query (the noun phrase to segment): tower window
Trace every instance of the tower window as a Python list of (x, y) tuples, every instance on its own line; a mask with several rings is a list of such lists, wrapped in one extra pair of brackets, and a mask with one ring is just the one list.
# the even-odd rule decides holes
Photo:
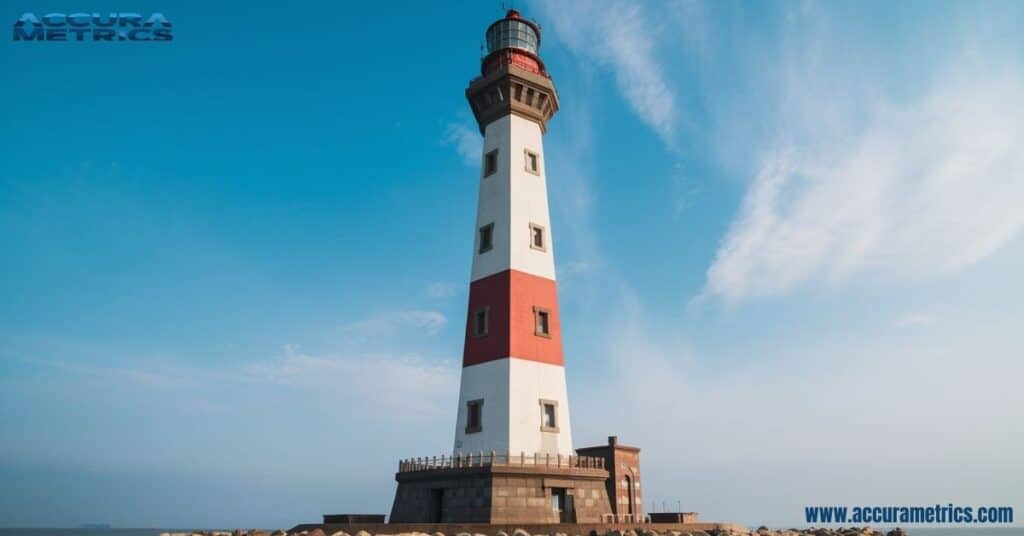
[(553, 400), (540, 399), (541, 419), (541, 431), (550, 432), (558, 432), (557, 412), (558, 402)]
[(539, 154), (535, 152), (528, 149), (524, 149), (525, 157), (525, 170), (533, 174), (539, 174)]
[(530, 247), (542, 251), (546, 251), (544, 227), (536, 224), (530, 223)]
[(467, 402), (467, 416), (465, 433), (479, 433), (482, 429), (482, 407), (484, 400), (482, 399), (478, 399)]
[(479, 229), (478, 253), (485, 253), (493, 248), (493, 234), (494, 224), (490, 223)]
[(498, 153), (498, 149), (495, 149), (485, 154), (484, 163), (484, 177), (490, 176), (496, 172), (498, 163), (497, 159)]
[(489, 322), (489, 308), (485, 307), (474, 311), (471, 321), (472, 323), (472, 332), (474, 337), (483, 337), (488, 334)]
[(534, 307), (535, 323), (535, 335), (546, 337), (550, 337), (550, 310), (538, 307)]

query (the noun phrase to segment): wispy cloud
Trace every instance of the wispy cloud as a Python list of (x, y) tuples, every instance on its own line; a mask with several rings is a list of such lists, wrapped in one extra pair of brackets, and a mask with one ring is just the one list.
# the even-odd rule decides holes
[(864, 273), (886, 278), (919, 278), (959, 271), (998, 251), (1024, 227), (1024, 214), (1018, 203), (1024, 196), (1024, 80), (1013, 70), (967, 71), (937, 83), (921, 98), (902, 104), (885, 99), (867, 108), (867, 119), (833, 125), (829, 142), (785, 143), (767, 155), (708, 271), (704, 294), (732, 302), (785, 292), (801, 284), (835, 284)]
[[(245, 365), (234, 373), (239, 381), (278, 385), (307, 389), (329, 388), (333, 386), (345, 385), (345, 399), (362, 400), (391, 409), (422, 412), (426, 411), (438, 413), (449, 408), (442, 408), (441, 402), (448, 400), (450, 393), (456, 392), (458, 369), (451, 363), (427, 361), (423, 356), (412, 353), (397, 354), (388, 352), (359, 352), (351, 355), (313, 354), (303, 351), (299, 345), (290, 344), (283, 346), (283, 356)], [(380, 396), (388, 393), (420, 393), (416, 396)]]
[(482, 153), (482, 137), (479, 131), (474, 125), (463, 122), (449, 123), (446, 128), (442, 141), (443, 145), (453, 146), (465, 165), (471, 167), (475, 167), (479, 166)]
[[(686, 340), (676, 336), (668, 323), (627, 292), (600, 339), (610, 366), (603, 379), (574, 394), (574, 429), (583, 431), (585, 443), (597, 439), (610, 423), (626, 444), (646, 445), (644, 465), (661, 468), (647, 477), (646, 490), (648, 500), (677, 499), (711, 519), (730, 519), (751, 523), (792, 523), (813, 494), (846, 497), (849, 502), (868, 501), (871, 495), (849, 490), (848, 482), (866, 465), (883, 478), (890, 502), (912, 502), (938, 489), (959, 496), (988, 494), (1012, 501), (1021, 494), (1011, 480), (986, 479), (947, 470), (962, 463), (979, 463), (994, 471), (1007, 464), (1008, 445), (1022, 445), (1023, 435), (1004, 426), (1021, 418), (1024, 398), (1014, 380), (1024, 369), (1018, 357), (1019, 339), (1013, 322), (978, 321), (968, 336), (956, 332), (937, 333), (926, 341), (899, 339), (793, 341), (778, 352), (765, 348), (754, 361), (721, 366), (722, 356), (690, 347)], [(781, 492), (766, 502), (762, 493), (741, 485), (755, 477), (769, 479)], [(965, 437), (949, 419), (968, 420), (979, 437)], [(702, 483), (689, 490), (678, 487), (680, 480)], [(688, 455), (680, 458), (674, 445), (687, 444)], [(916, 314), (915, 323), (932, 318)]]
[(574, 54), (611, 70), (615, 76), (617, 88), (640, 119), (671, 147), (675, 145), (676, 113), (676, 97), (664, 77), (663, 68), (655, 53), (655, 39), (659, 26), (657, 20), (648, 15), (642, 6), (633, 2), (613, 0), (604, 2), (570, 1), (551, 3), (537, 3), (533, 6), (555, 34)]
[(904, 328), (925, 327), (933, 325), (936, 321), (935, 317), (931, 315), (920, 313), (911, 313), (898, 318), (896, 324), (899, 327)]
[(442, 299), (454, 296), (460, 292), (465, 286), (448, 282), (435, 282), (428, 285), (425, 290), (427, 297), (434, 299)]
[(448, 323), (446, 317), (442, 312), (425, 310), (393, 310), (379, 313), (362, 320), (351, 322), (341, 327), (343, 331), (351, 332), (366, 336), (377, 336), (390, 334), (399, 329), (408, 327), (417, 328), (431, 335), (435, 334)]

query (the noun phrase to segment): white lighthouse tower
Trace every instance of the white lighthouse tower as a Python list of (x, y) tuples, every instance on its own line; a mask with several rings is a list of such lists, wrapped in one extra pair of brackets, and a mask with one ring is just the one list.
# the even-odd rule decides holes
[(481, 76), (473, 79), (465, 92), (484, 138), (462, 374), (454, 446), (454, 453), (497, 452), (515, 454), (574, 455), (572, 443), (556, 289), (553, 240), (548, 207), (543, 140), (547, 121), (559, 110), (555, 88), (539, 56), (540, 29), (513, 9), (486, 31), (487, 56), (482, 60)]
[(551, 79), (538, 53), (541, 35), (539, 27), (512, 10), (486, 29), (487, 53), (481, 62), (481, 75), (471, 81), (465, 93), (484, 137), (463, 360), (453, 454), (400, 460), (390, 523), (478, 523), (505, 524), (638, 522), (643, 519), (638, 448), (621, 445), (613, 435), (606, 445), (573, 450), (555, 276), (553, 240), (548, 206), (543, 137), (549, 120), (558, 110), (558, 98)]

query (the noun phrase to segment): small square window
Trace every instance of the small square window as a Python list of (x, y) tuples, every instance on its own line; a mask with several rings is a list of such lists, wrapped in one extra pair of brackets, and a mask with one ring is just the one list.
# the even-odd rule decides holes
[(550, 432), (559, 432), (557, 417), (557, 412), (558, 402), (553, 400), (548, 400), (540, 399), (541, 419), (541, 431)]
[(544, 227), (536, 224), (530, 223), (530, 247), (537, 250), (546, 251)]
[(467, 416), (465, 434), (482, 432), (482, 406), (485, 400), (481, 399), (478, 399), (467, 402)]
[(484, 226), (479, 229), (478, 249), (478, 253), (485, 253), (493, 248), (493, 234), (494, 224), (491, 223)]
[(524, 149), (525, 159), (525, 170), (530, 173), (535, 174), (539, 174), (539, 154), (535, 152), (528, 149)]
[(550, 311), (544, 308), (534, 307), (535, 323), (535, 335), (546, 337), (550, 337), (550, 325), (551, 321), (550, 316)]
[(474, 311), (471, 319), (472, 325), (472, 332), (474, 337), (483, 337), (487, 335), (489, 330), (489, 308), (485, 307)]
[(497, 162), (498, 151), (499, 150), (495, 149), (485, 154), (484, 163), (484, 177), (489, 176), (497, 172), (497, 168), (498, 160)]

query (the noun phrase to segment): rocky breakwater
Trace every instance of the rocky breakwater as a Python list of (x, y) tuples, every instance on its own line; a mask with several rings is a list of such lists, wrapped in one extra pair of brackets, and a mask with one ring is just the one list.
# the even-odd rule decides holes
[(237, 529), (233, 530), (198, 530), (183, 532), (163, 532), (159, 536), (288, 536), (288, 532), (281, 530), (271, 531), (260, 529)]
[[(391, 534), (381, 533), (374, 534), (364, 531), (359, 531), (353, 534), (343, 531), (336, 531), (329, 534), (318, 528), (308, 531), (293, 532), (286, 536), (907, 536), (907, 532), (899, 528), (885, 532), (867, 527), (791, 529), (773, 530), (763, 526), (753, 530), (734, 528), (718, 528), (688, 531), (674, 530), (659, 531), (645, 528), (634, 530), (613, 530), (602, 532), (592, 530), (585, 534), (573, 534), (561, 532), (550, 534), (538, 533), (532, 534), (522, 529), (517, 529), (511, 534), (504, 531), (497, 531), (492, 534), (472, 533), (465, 532), (448, 535), (441, 532), (428, 533), (422, 532), (404, 532)], [(275, 533), (271, 536), (283, 536)]]

